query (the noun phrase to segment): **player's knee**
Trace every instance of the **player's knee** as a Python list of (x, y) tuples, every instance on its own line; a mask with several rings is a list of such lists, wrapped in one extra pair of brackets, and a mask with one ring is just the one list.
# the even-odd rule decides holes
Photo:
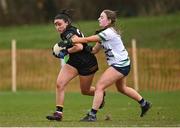
[(98, 85), (95, 90), (96, 92), (100, 92), (105, 90), (104, 89), (103, 86), (99, 85)]
[(60, 85), (62, 84), (57, 84), (56, 87), (58, 90), (64, 90), (64, 86)]
[(65, 88), (65, 83), (61, 81), (57, 81), (56, 86), (57, 89), (60, 90), (64, 90)]

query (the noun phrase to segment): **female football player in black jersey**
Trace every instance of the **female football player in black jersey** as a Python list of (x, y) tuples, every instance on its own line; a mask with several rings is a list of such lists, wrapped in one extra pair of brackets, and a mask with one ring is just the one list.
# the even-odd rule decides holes
[[(56, 84), (56, 110), (53, 114), (46, 117), (48, 120), (52, 120), (61, 121), (63, 116), (63, 107), (64, 103), (65, 89), (69, 82), (74, 78), (79, 75), (80, 86), (81, 92), (84, 95), (94, 96), (95, 87), (91, 86), (95, 72), (98, 70), (98, 65), (97, 60), (94, 54), (85, 49), (89, 46), (86, 44), (76, 44), (71, 46), (66, 47), (66, 49), (61, 52), (65, 53), (63, 55), (69, 54), (69, 58), (66, 63), (62, 67), (58, 75)], [(75, 37), (83, 37), (83, 34), (76, 27), (72, 26), (71, 21), (71, 19), (69, 15), (68, 10), (63, 10), (63, 11), (55, 16), (54, 23), (55, 27), (61, 38), (63, 40), (71, 39)], [(104, 101), (103, 101), (100, 107), (101, 109), (104, 105)], [(64, 56), (60, 56), (61, 59)]]

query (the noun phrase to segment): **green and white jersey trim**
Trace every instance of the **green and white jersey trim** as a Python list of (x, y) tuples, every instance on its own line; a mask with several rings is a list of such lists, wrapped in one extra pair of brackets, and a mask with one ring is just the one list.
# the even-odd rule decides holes
[(98, 34), (102, 41), (106, 41), (106, 39), (104, 37), (103, 33), (101, 34), (102, 33)]
[(122, 67), (130, 65), (130, 61), (127, 50), (125, 48), (123, 43), (121, 39), (121, 36), (112, 28), (108, 28), (98, 34), (99, 38), (100, 36), (101, 42), (102, 48), (103, 48), (105, 53), (108, 64), (109, 65), (114, 65), (118, 67)]

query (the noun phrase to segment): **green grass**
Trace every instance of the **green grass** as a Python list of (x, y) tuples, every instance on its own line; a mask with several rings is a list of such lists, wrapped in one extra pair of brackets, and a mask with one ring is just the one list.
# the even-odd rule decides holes
[[(142, 95), (153, 103), (153, 107), (147, 114), (145, 117), (141, 118), (139, 116), (140, 109), (138, 104), (129, 98), (118, 93), (108, 92), (106, 98), (106, 105), (104, 109), (99, 111), (98, 116), (98, 121), (93, 123), (79, 122), (79, 119), (83, 117), (87, 111), (91, 107), (92, 97), (83, 96), (79, 93), (74, 93), (70, 92), (66, 93), (65, 105), (64, 112), (64, 118), (62, 122), (47, 121), (44, 116), (53, 112), (55, 103), (55, 94), (51, 92), (40, 92), (19, 92), (15, 93), (7, 92), (0, 92), (0, 127), (12, 127), (10, 126), (18, 127), (22, 126), (29, 127), (60, 127), (64, 126), (69, 127), (73, 126), (74, 127), (114, 127), (122, 127), (131, 126), (142, 127), (151, 126), (155, 127), (162, 126), (180, 126), (180, 103), (178, 99), (180, 96), (180, 92), (145, 92), (141, 93)], [(106, 115), (110, 115), (111, 120), (107, 121), (104, 120)]]
[[(146, 17), (124, 18), (119, 18), (117, 24), (122, 33), (122, 37), (126, 46), (131, 48), (131, 39), (133, 38), (137, 39), (138, 47), (149, 48), (180, 48), (180, 40), (179, 36), (180, 30), (180, 18), (179, 13), (176, 14), (163, 16), (153, 17)], [(30, 26), (26, 25), (22, 26), (6, 27), (0, 27), (0, 49), (9, 48), (10, 48), (10, 44), (12, 38), (17, 40), (17, 47), (20, 48), (37, 48), (35, 49), (42, 48), (49, 48), (53, 46), (53, 44), (59, 40), (59, 37), (52, 23), (51, 24), (31, 25)], [(95, 21), (84, 21), (73, 24), (82, 30), (86, 36), (93, 34), (96, 29), (98, 29), (98, 24), (97, 20)]]
[[(131, 38), (135, 38), (137, 40), (137, 44), (139, 47), (148, 48), (153, 48), (157, 49), (166, 48), (180, 48), (180, 39), (179, 35), (180, 31), (180, 14), (176, 14), (178, 15), (161, 16), (157, 17), (145, 17), (139, 18), (125, 19), (123, 23), (122, 21), (122, 28), (124, 31), (124, 38), (125, 42), (130, 42)], [(129, 43), (128, 46), (130, 45)]]

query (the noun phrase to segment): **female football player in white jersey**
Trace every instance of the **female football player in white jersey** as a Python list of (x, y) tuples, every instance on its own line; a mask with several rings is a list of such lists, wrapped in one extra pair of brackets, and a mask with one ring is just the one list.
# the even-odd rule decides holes
[(140, 116), (143, 117), (146, 112), (150, 109), (151, 105), (151, 103), (147, 101), (134, 89), (126, 85), (126, 78), (130, 70), (130, 65), (131, 65), (127, 50), (125, 48), (121, 39), (121, 35), (119, 34), (117, 29), (115, 28), (116, 16), (116, 12), (115, 12), (111, 10), (104, 10), (100, 15), (99, 19), (98, 19), (101, 30), (95, 35), (87, 37), (81, 38), (82, 37), (73, 38), (72, 40), (68, 40), (69, 43), (78, 43), (97, 42), (95, 46), (92, 49), (90, 46), (89, 50), (93, 53), (97, 53), (101, 47), (103, 48), (106, 56), (107, 62), (109, 66), (104, 72), (101, 76), (96, 85), (96, 87), (95, 94), (91, 111), (80, 121), (96, 121), (96, 114), (101, 103), (103, 99), (103, 95), (106, 88), (114, 84), (115, 83), (117, 90), (127, 96), (133, 99), (139, 103), (141, 107), (141, 112)]
[[(59, 55), (52, 54), (59, 58), (64, 58), (64, 56), (68, 54), (69, 55), (69, 59), (67, 61), (64, 66), (62, 66), (57, 78), (56, 93), (56, 108), (55, 112), (51, 115), (45, 116), (49, 120), (61, 121), (63, 116), (63, 109), (65, 93), (65, 89), (68, 84), (71, 80), (77, 76), (79, 76), (80, 85), (81, 93), (85, 95), (93, 96), (94, 95), (95, 87), (91, 86), (94, 76), (94, 75), (98, 69), (98, 65), (97, 60), (94, 54), (87, 50), (85, 49), (89, 46), (87, 44), (83, 44), (77, 43), (78, 44), (66, 46), (66, 49), (62, 50)], [(69, 15), (69, 10), (62, 10), (62, 12), (61, 12), (55, 16), (54, 20), (54, 24), (57, 31), (60, 35), (61, 39), (64, 40), (71, 39), (75, 37), (83, 37), (83, 36), (82, 32), (71, 24), (71, 19)], [(104, 105), (104, 101), (103, 99), (101, 106), (100, 104), (101, 109)], [(60, 45), (62, 44), (62, 40), (59, 44)]]

